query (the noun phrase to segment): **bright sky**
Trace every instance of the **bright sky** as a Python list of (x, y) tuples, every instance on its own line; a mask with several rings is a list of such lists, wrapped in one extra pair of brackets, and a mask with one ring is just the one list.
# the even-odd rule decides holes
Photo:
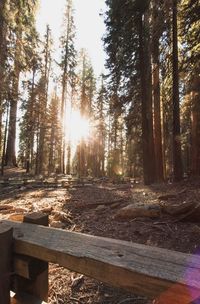
[[(74, 16), (77, 35), (76, 46), (77, 49), (83, 48), (87, 49), (89, 55), (92, 61), (95, 72), (97, 76), (103, 72), (104, 70), (105, 54), (103, 50), (103, 43), (101, 40), (105, 32), (105, 28), (102, 16), (99, 16), (100, 13), (105, 11), (106, 6), (105, 4), (105, 0), (73, 0), (75, 12)], [(63, 22), (63, 14), (66, 0), (40, 0), (41, 3), (37, 18), (37, 27), (39, 32), (44, 35), (46, 24), (49, 24), (52, 31), (56, 50), (59, 46), (59, 38), (62, 32), (61, 26)]]

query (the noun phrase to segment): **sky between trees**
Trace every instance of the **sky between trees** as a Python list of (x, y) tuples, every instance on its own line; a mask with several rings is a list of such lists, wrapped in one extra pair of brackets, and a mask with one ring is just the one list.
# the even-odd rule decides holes
[[(106, 57), (103, 46), (102, 38), (106, 31), (104, 21), (101, 15), (106, 9), (106, 5), (104, 0), (74, 0), (73, 4), (74, 6), (74, 15), (76, 30), (76, 48), (79, 49), (83, 48), (87, 49), (88, 55), (90, 56), (95, 73), (98, 77), (104, 70), (105, 58)], [(54, 41), (55, 49), (58, 49), (59, 45), (59, 39), (62, 27), (63, 21), (63, 13), (66, 2), (65, 0), (58, 0), (54, 1), (48, 0), (40, 0), (40, 7), (38, 12), (36, 22), (38, 30), (42, 37), (46, 30), (46, 24), (49, 24), (50, 28), (51, 28)]]

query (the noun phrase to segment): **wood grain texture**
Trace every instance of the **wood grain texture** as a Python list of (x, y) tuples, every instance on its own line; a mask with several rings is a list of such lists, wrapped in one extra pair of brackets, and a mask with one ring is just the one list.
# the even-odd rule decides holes
[(15, 255), (13, 261), (13, 263), (14, 273), (19, 276), (30, 280), (36, 279), (36, 277), (46, 270), (46, 262), (44, 266), (44, 262), (38, 259), (33, 258), (31, 257), (19, 255)]
[(10, 279), (12, 274), (11, 265), (12, 245), (12, 238), (13, 230), (11, 225), (8, 225), (0, 222), (0, 303), (5, 304), (9, 304), (10, 302)]
[(73, 271), (79, 272), (108, 284), (125, 289), (125, 290), (140, 294), (153, 298), (157, 297), (160, 301), (159, 303), (167, 304), (167, 299), (174, 304), (186, 304), (199, 297), (200, 293), (200, 284), (199, 280), (200, 270), (200, 257), (197, 255), (191, 255), (143, 245), (139, 244), (88, 235), (29, 224), (5, 221), (14, 227), (14, 251), (19, 254), (22, 254), (41, 259), (48, 262), (56, 263)]
[(28, 214), (24, 216), (24, 220), (23, 220), (24, 222), (38, 225), (47, 226), (49, 225), (49, 222), (48, 215), (44, 213), (37, 212), (33, 212), (33, 213)]
[[(41, 260), (35, 259), (35, 264), (34, 266), (35, 270), (35, 274), (38, 274), (30, 280), (23, 280), (22, 278), (22, 290), (25, 291), (24, 286), (26, 286), (26, 291), (32, 295), (44, 301), (48, 301), (48, 263)], [(49, 222), (49, 220), (48, 215), (43, 213), (38, 212), (33, 212), (24, 216), (24, 223), (30, 223), (35, 225), (48, 226)]]
[[(48, 263), (38, 259), (26, 257), (20, 259), (16, 257), (14, 260), (14, 264), (15, 270), (17, 270), (15, 278), (14, 287), (14, 291), (16, 291), (18, 297), (22, 293), (26, 292), (26, 293), (44, 301), (48, 301)], [(36, 225), (48, 226), (48, 214), (39, 213), (33, 212), (35, 213), (27, 214), (24, 218), (24, 222), (29, 223)], [(21, 271), (23, 275), (18, 276)]]

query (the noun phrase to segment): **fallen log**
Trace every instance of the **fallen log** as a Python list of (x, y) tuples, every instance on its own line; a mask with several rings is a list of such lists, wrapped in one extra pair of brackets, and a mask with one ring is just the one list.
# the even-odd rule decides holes
[(174, 205), (170, 204), (161, 206), (161, 209), (163, 213), (166, 213), (177, 218), (173, 221), (176, 222), (181, 221), (200, 222), (200, 203), (194, 202), (185, 202), (178, 204)]
[(200, 222), (200, 204), (197, 204), (197, 205), (186, 213), (181, 215), (177, 218), (176, 222), (185, 220), (183, 221), (196, 222)]
[(80, 203), (76, 204), (77, 207), (82, 208), (95, 208), (101, 205), (106, 206), (104, 207), (109, 206), (115, 204), (119, 204), (124, 202), (124, 199), (118, 199), (120, 200), (116, 200), (105, 202), (107, 201), (101, 201), (93, 203), (89, 203), (83, 204), (85, 203)]
[(119, 210), (118, 211), (114, 217), (114, 219), (119, 220), (124, 220), (133, 219), (139, 217), (143, 217), (156, 218), (160, 216), (160, 208), (150, 208), (149, 206), (137, 207), (136, 207), (132, 204), (131, 204)]
[(163, 200), (174, 199), (185, 193), (185, 192), (188, 190), (184, 189), (183, 190), (177, 193), (170, 193), (162, 195), (161, 194), (158, 198), (159, 200)]
[(184, 203), (174, 204), (166, 204), (161, 206), (161, 208), (162, 212), (175, 216), (175, 215), (179, 215), (185, 213), (186, 213), (195, 208), (196, 204), (195, 202), (182, 202)]
[(162, 200), (175, 199), (177, 196), (177, 194), (164, 194), (166, 195), (161, 195), (157, 198), (160, 200)]

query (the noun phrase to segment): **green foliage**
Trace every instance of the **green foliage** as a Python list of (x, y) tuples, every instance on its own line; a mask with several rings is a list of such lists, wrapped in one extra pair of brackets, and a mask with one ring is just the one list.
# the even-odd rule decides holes
[(79, 105), (81, 114), (89, 119), (92, 115), (93, 109), (93, 99), (95, 94), (96, 86), (96, 80), (94, 75), (94, 71), (89, 57), (85, 49), (82, 49), (80, 52), (78, 62), (78, 78), (79, 98)]
[[(132, 131), (137, 120), (138, 131), (141, 136), (141, 123), (140, 106), (140, 82), (139, 59), (139, 31), (138, 24), (140, 16), (146, 8), (147, 3), (136, 1), (119, 1), (107, 1), (108, 10), (106, 14), (105, 22), (107, 29), (107, 33), (104, 39), (105, 46), (108, 56), (107, 64), (106, 65), (109, 70), (108, 80), (108, 89), (110, 93), (110, 114), (113, 115), (113, 120), (111, 124), (110, 136), (111, 146), (113, 142), (113, 152), (117, 147), (116, 138), (115, 134), (117, 134), (117, 139), (120, 132), (120, 125), (118, 121), (124, 111), (126, 130), (124, 127), (124, 133), (127, 129), (127, 139), (129, 143), (127, 153), (130, 161), (133, 159), (129, 152), (133, 151), (132, 140), (128, 140), (128, 138), (135, 138), (136, 134)], [(112, 163), (111, 167), (116, 166), (118, 150), (115, 151), (113, 155), (110, 164)], [(137, 149), (134, 142), (134, 149)]]
[(194, 73), (198, 73), (200, 68), (198, 63), (200, 59), (200, 30), (199, 32), (200, 25), (200, 21), (199, 17), (200, 11), (200, 5), (198, 0), (183, 0), (181, 1), (180, 10), (180, 16), (181, 36), (181, 40), (183, 44), (184, 60), (185, 67), (186, 67), (189, 73), (189, 69), (192, 65), (192, 69)]
[(59, 65), (61, 69), (62, 73), (62, 86), (64, 86), (67, 81), (69, 82), (72, 87), (73, 85), (76, 77), (75, 73), (76, 61), (76, 57), (77, 55), (74, 44), (75, 36), (75, 30), (73, 13), (73, 9), (72, 0), (67, 0), (66, 3), (66, 10), (64, 16), (64, 32), (62, 36), (60, 37), (61, 47), (61, 59)]

